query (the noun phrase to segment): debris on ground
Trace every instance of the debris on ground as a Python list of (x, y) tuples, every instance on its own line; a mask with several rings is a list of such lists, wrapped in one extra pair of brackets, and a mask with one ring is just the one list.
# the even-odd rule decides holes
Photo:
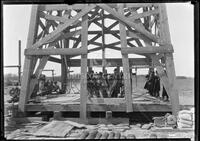
[[(167, 114), (163, 116), (157, 117), (153, 117), (154, 121), (149, 123), (135, 123), (131, 125), (127, 123), (115, 124), (100, 124), (94, 125), (80, 124), (80, 123), (68, 120), (53, 120), (49, 122), (35, 121), (27, 123), (19, 122), (13, 118), (7, 118), (6, 126), (6, 130), (13, 128), (17, 128), (11, 132), (6, 132), (6, 138), (9, 139), (68, 139), (131, 139), (154, 138), (152, 139), (159, 138), (189, 138), (194, 141), (194, 116), (191, 110), (185, 110), (179, 112), (178, 116), (176, 117), (170, 114)], [(178, 125), (178, 128), (174, 128), (174, 125)], [(187, 124), (187, 128), (185, 128)], [(179, 125), (182, 124), (182, 126)]]

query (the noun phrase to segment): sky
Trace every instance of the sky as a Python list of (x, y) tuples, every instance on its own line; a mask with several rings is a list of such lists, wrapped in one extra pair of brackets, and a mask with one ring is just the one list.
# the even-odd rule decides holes
[[(169, 26), (171, 36), (172, 44), (174, 48), (174, 59), (176, 75), (179, 76), (183, 76), (194, 77), (194, 27), (193, 6), (189, 3), (167, 3), (167, 10)], [(4, 5), (3, 8), (3, 52), (4, 66), (9, 65), (18, 65), (18, 40), (21, 40), (22, 44), (22, 69), (24, 62), (24, 50), (26, 46), (26, 43), (28, 32), (29, 23), (31, 10), (31, 5)], [(60, 65), (53, 63), (49, 62), (45, 68), (46, 69), (54, 69), (56, 74), (56, 75), (60, 75)], [(9, 73), (13, 73), (17, 74), (18, 72), (17, 68), (4, 68), (4, 74)], [(106, 57), (110, 56), (109, 52)], [(97, 54), (98, 57), (102, 55)], [(89, 55), (90, 59), (93, 57)], [(50, 73), (46, 75), (50, 75), (52, 73), (48, 72)]]

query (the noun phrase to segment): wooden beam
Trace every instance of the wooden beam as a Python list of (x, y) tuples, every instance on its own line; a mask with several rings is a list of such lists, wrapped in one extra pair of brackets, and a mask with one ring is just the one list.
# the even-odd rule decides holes
[(77, 48), (77, 47), (81, 41), (81, 35), (78, 36), (80, 37), (78, 37), (76, 42), (74, 43), (76, 44), (73, 44), (72, 48)]
[[(58, 111), (75, 112), (79, 112), (80, 110), (80, 104), (81, 103), (77, 102), (70, 103), (56, 104), (51, 103), (45, 104), (27, 104), (26, 107), (26, 111)], [(134, 112), (170, 112), (172, 109), (170, 104), (159, 104), (151, 102), (145, 101), (143, 102), (136, 102), (132, 103), (132, 107), (134, 108)], [(87, 104), (87, 111), (92, 112), (103, 112), (107, 111), (120, 112), (124, 112), (126, 109), (126, 105), (125, 103), (119, 104), (101, 103), (103, 104)], [(182, 105), (179, 107), (182, 109), (187, 106)], [(188, 106), (189, 107), (193, 107), (189, 105)]]
[[(67, 87), (69, 82), (67, 81), (68, 79), (69, 74), (68, 76), (69, 70), (67, 60), (69, 60), (69, 56), (63, 55), (61, 55), (61, 83), (62, 81), (61, 87), (62, 91), (66, 92)], [(62, 48), (69, 48), (69, 38), (65, 38), (61, 41), (62, 45)], [(66, 12), (65, 10), (65, 13), (63, 17), (67, 18), (68, 19), (69, 19), (70, 13), (71, 11)], [(74, 36), (78, 33), (79, 33), (80, 36), (80, 32), (78, 32), (80, 31), (76, 32), (77, 31), (76, 29), (74, 33), (73, 37)], [(68, 28), (64, 31), (67, 33), (69, 33), (70, 29)]]
[[(109, 46), (113, 46), (118, 45), (122, 42), (120, 41), (112, 43), (109, 44), (105, 44), (107, 45), (105, 46), (109, 48)], [(127, 39), (127, 42), (134, 40), (136, 40), (134, 38), (131, 38)], [(117, 35), (117, 37), (118, 37), (118, 36)], [(121, 48), (120, 49), (121, 51)]]
[(115, 22), (108, 27), (107, 30), (111, 30), (113, 28), (120, 23), (118, 22), (120, 21), (117, 21)]
[(70, 38), (68, 37), (76, 36), (81, 34), (81, 30), (78, 30), (70, 32), (67, 33), (63, 33), (62, 31), (62, 36), (66, 39)]
[(105, 23), (104, 15), (104, 11), (103, 9), (101, 14), (103, 15), (101, 15), (102, 19), (102, 28), (101, 26), (102, 30), (102, 72), (105, 73), (106, 73), (105, 64), (106, 63), (105, 60), (105, 33), (104, 35), (105, 29), (105, 25), (104, 27)]
[(101, 34), (97, 34), (97, 35), (88, 41), (88, 45), (95, 41), (96, 40), (101, 36)]
[(42, 34), (48, 34), (49, 32), (48, 31), (48, 27), (45, 27), (41, 20), (38, 21), (38, 22), (41, 28), (42, 28), (44, 33)]
[(102, 49), (101, 45), (100, 47), (96, 47), (92, 49), (90, 49), (89, 48), (88, 53), (101, 50)]
[(153, 3), (126, 3), (125, 6), (126, 8), (130, 8), (141, 7), (148, 7), (157, 6), (157, 4)]
[[(132, 96), (131, 85), (130, 78), (129, 65), (128, 54), (122, 54), (123, 70), (124, 75), (122, 76), (124, 77), (125, 91), (126, 107), (126, 112), (133, 112), (132, 101)], [(121, 47), (122, 49), (127, 47), (126, 32), (126, 31), (125, 27), (121, 22), (119, 26), (120, 27), (120, 31)], [(123, 7), (124, 9), (123, 5), (124, 6), (123, 4), (119, 4), (118, 7), (119, 9), (118, 10), (119, 14), (123, 15), (124, 14)]]
[[(129, 58), (129, 64), (130, 68), (132, 66), (136, 66), (140, 65), (138, 66), (150, 65), (149, 59), (145, 58)], [(122, 64), (122, 59), (120, 58), (106, 58), (105, 61), (105, 66), (107, 67), (111, 67), (122, 66), (120, 67), (124, 66)], [(97, 66), (101, 66), (102, 62), (102, 59), (88, 59), (87, 62), (87, 66), (90, 67)], [(81, 65), (81, 60), (79, 59), (71, 59), (67, 61), (68, 66), (71, 67), (80, 67)]]
[(46, 4), (44, 5), (40, 5), (39, 7), (39, 11), (46, 11), (61, 10), (73, 10), (71, 9), (76, 10), (83, 9), (85, 6), (85, 4), (75, 4), (71, 5), (63, 4), (53, 4), (49, 5), (51, 4), (47, 5)]
[(74, 17), (67, 22), (63, 23), (65, 24), (60, 24), (57, 28), (57, 29), (52, 32), (53, 33), (47, 35), (43, 38), (37, 42), (31, 47), (36, 48), (42, 45), (46, 42), (52, 38), (53, 38), (68, 27), (83, 16), (84, 15), (86, 14), (91, 10), (96, 7), (96, 6), (92, 4), (87, 6), (83, 9), (83, 10)]
[(94, 42), (90, 42), (90, 44), (98, 46), (102, 46), (102, 43)]
[(43, 12), (40, 12), (39, 14), (41, 18), (45, 18), (44, 19), (57, 21), (63, 23), (68, 21), (68, 19), (66, 19), (60, 16), (56, 16), (47, 14)]
[(66, 32), (68, 33), (61, 32), (55, 36), (55, 37), (44, 43), (45, 44), (52, 43), (50, 42), (55, 42), (62, 39), (69, 39), (67, 38), (73, 39), (79, 41), (79, 38), (75, 38), (72, 36), (75, 36), (80, 35), (81, 31), (82, 30), (76, 30), (78, 31)]
[(121, 48), (120, 47), (112, 46), (108, 45), (110, 46), (106, 45), (106, 48), (112, 49), (116, 50), (121, 51)]
[[(37, 59), (38, 58), (28, 58), (26, 55), (25, 57), (24, 66), (23, 70), (23, 74), (21, 86), (22, 86), (20, 91), (19, 104), (19, 111), (24, 112), (25, 110), (25, 105), (27, 102), (29, 93), (31, 92), (29, 90), (30, 86), (29, 82), (30, 80), (30, 76), (32, 73), (34, 69)], [(30, 48), (35, 41), (36, 37), (37, 37), (38, 25), (38, 6), (36, 5), (34, 6), (32, 6), (30, 22), (28, 35), (26, 48)]]
[(48, 60), (49, 56), (43, 56), (40, 60), (39, 64), (34, 74), (36, 77), (36, 78), (30, 80), (30, 93), (28, 93), (28, 99), (30, 99), (30, 97), (33, 91), (35, 86), (38, 81), (40, 74), (42, 74), (42, 70), (43, 70)]
[[(169, 80), (170, 92), (169, 92), (171, 104), (172, 104), (172, 111), (173, 115), (177, 115), (179, 110), (179, 98), (177, 89), (175, 85), (175, 81), (176, 77), (174, 64), (173, 55), (172, 53), (167, 53), (166, 56), (166, 67), (167, 75)], [(165, 4), (160, 4), (158, 8), (159, 8), (160, 17), (159, 22), (161, 23), (160, 28), (160, 34), (162, 42), (162, 43), (167, 44), (171, 44), (171, 40), (170, 35), (168, 21), (167, 15), (166, 6)]]
[(142, 54), (157, 53), (168, 53), (173, 52), (173, 48), (170, 47), (170, 48), (167, 46), (162, 46), (156, 47), (152, 46), (149, 46), (145, 47), (134, 47), (126, 48), (122, 48), (122, 53), (124, 54), (128, 54), (126, 53), (131, 54)]
[[(120, 40), (120, 36), (117, 34), (116, 33), (112, 34), (112, 35)], [(136, 47), (136, 46), (129, 42), (126, 43), (131, 47)], [(131, 39), (126, 39), (127, 41), (130, 40), (128, 41), (133, 40), (135, 40), (133, 38)]]
[[(81, 57), (81, 81), (80, 86), (81, 84), (80, 89), (81, 87), (80, 92), (81, 90), (80, 99), (80, 119), (84, 121), (87, 119), (87, 98), (88, 94), (87, 89), (87, 54), (82, 54)], [(82, 17), (83, 21), (82, 22), (81, 39), (82, 48), (87, 49), (88, 43), (88, 15), (86, 15)]]
[(126, 17), (123, 15), (118, 13), (108, 6), (104, 4), (98, 4), (98, 6), (99, 6), (114, 16), (123, 23), (124, 23), (130, 26), (131, 27), (135, 28), (135, 30), (143, 34), (150, 39), (155, 42), (158, 42), (159, 38), (152, 34), (144, 28), (142, 27), (138, 24), (131, 21)]
[(154, 15), (159, 13), (158, 9), (154, 9), (156, 10), (151, 10), (146, 12), (134, 14), (133, 16), (128, 17), (129, 19), (134, 21), (136, 19), (143, 18), (149, 16)]
[(50, 56), (48, 60), (49, 61), (57, 63), (61, 63), (61, 59), (54, 57)]
[(87, 49), (80, 47), (82, 48), (63, 48), (49, 49), (50, 48), (46, 49), (36, 49), (28, 48), (30, 49), (25, 49), (25, 55), (74, 55), (87, 54)]

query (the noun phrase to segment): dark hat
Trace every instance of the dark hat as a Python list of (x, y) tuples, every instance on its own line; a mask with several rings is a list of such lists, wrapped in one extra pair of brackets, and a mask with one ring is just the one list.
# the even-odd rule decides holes
[(42, 74), (41, 74), (39, 78), (39, 80), (45, 80), (46, 78), (46, 76)]

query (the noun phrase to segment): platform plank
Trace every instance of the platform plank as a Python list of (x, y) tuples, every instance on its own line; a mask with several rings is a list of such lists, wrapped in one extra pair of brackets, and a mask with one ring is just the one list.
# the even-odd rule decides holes
[[(112, 118), (108, 119), (104, 118), (89, 118), (85, 121), (84, 122), (79, 118), (62, 118), (58, 120), (63, 121), (71, 121), (79, 123), (89, 124), (93, 125), (102, 124), (115, 124), (113, 125), (118, 124), (126, 124), (124, 123), (128, 124), (129, 123), (129, 119), (127, 118)], [(49, 119), (52, 120), (54, 119)]]

